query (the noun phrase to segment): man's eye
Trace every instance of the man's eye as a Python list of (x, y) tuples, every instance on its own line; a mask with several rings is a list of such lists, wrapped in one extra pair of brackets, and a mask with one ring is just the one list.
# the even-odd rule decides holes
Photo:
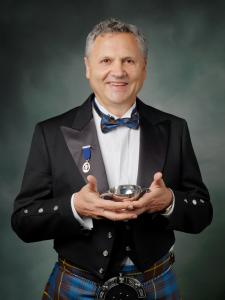
[(125, 61), (129, 64), (134, 64), (134, 60), (130, 59), (128, 59)]
[(101, 63), (108, 64), (112, 61), (108, 58), (106, 58), (102, 60)]

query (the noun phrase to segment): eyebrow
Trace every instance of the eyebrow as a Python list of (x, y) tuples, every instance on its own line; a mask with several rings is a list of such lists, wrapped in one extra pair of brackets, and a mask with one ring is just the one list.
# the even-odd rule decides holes
[[(115, 59), (113, 57), (108, 55), (109, 56), (105, 56), (99, 57), (99, 60), (110, 59)], [(123, 60), (127, 60), (128, 59), (135, 60), (135, 57), (131, 56), (126, 56), (119, 59)]]
[(135, 60), (135, 58), (131, 56), (127, 56), (122, 59), (124, 60), (128, 60), (126, 59)]

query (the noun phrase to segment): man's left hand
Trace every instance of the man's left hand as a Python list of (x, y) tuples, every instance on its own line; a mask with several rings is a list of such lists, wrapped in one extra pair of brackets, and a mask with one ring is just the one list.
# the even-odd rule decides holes
[(132, 202), (133, 210), (135, 214), (139, 215), (145, 212), (152, 213), (158, 212), (162, 212), (172, 204), (173, 194), (172, 196), (172, 191), (168, 188), (166, 186), (162, 177), (162, 172), (158, 172), (154, 174), (154, 179), (150, 186), (150, 192), (144, 194), (139, 200), (135, 201)]

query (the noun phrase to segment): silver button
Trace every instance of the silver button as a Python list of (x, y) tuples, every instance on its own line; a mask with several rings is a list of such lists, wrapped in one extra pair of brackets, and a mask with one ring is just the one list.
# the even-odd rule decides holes
[(28, 213), (28, 209), (25, 209), (24, 212), (26, 215)]
[(107, 250), (104, 250), (102, 254), (104, 255), (102, 256), (106, 256), (105, 257), (109, 255), (107, 254), (109, 254)]
[(56, 211), (58, 210), (58, 205), (54, 206), (53, 210)]
[(201, 204), (202, 203), (204, 203), (206, 202), (202, 199), (200, 199)]
[(184, 202), (187, 203), (188, 203), (188, 201), (185, 197)]
[(102, 268), (100, 268), (99, 271), (100, 274), (103, 274), (104, 273), (104, 269)]
[(130, 246), (126, 246), (125, 249), (127, 251), (131, 251), (131, 250)]
[(194, 198), (192, 201), (193, 205), (197, 205), (197, 202)]
[(112, 232), (108, 232), (108, 234), (107, 235), (110, 240), (112, 237)]
[(43, 213), (44, 209), (43, 211), (43, 208), (39, 208), (38, 211), (39, 213)]

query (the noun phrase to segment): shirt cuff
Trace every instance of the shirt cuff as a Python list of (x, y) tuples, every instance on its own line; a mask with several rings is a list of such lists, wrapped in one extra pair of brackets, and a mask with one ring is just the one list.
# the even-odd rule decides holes
[(71, 206), (73, 214), (76, 220), (86, 229), (91, 230), (93, 227), (93, 222), (92, 218), (88, 217), (83, 217), (81, 218), (77, 212), (74, 206), (74, 201), (76, 201), (75, 197), (76, 195), (76, 193), (74, 193), (71, 198)]
[(172, 189), (168, 189), (171, 191), (172, 195), (172, 201), (171, 205), (167, 208), (166, 209), (163, 213), (160, 214), (166, 217), (170, 216), (174, 210), (175, 202), (175, 196)]

